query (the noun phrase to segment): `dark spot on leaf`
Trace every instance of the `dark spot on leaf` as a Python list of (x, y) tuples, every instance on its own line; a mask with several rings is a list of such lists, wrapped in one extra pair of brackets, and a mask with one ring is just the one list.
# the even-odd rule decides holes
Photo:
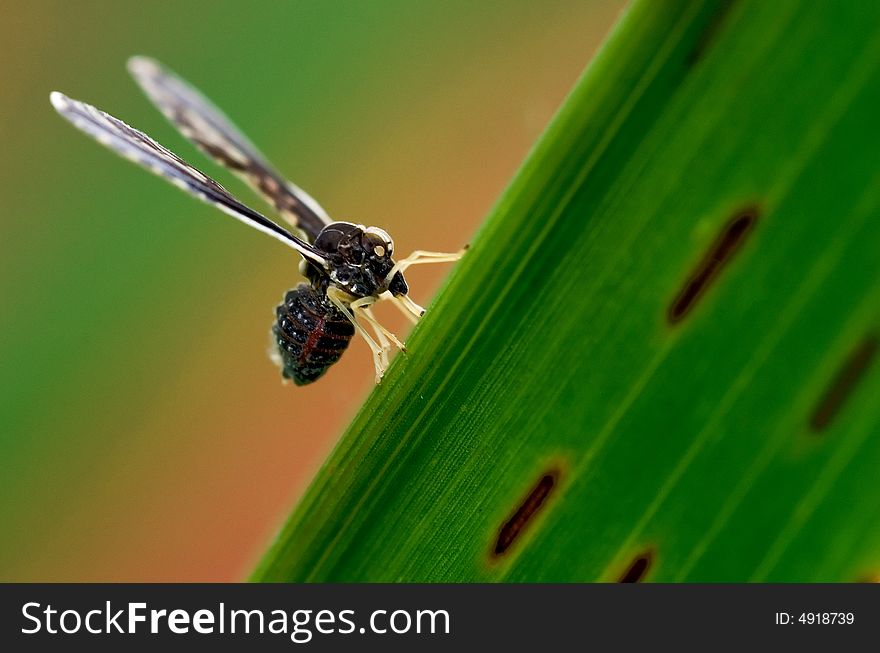
[(547, 498), (558, 482), (559, 472), (556, 468), (545, 473), (530, 492), (524, 499), (510, 518), (501, 527), (493, 551), (493, 557), (501, 556), (507, 551), (530, 521), (543, 506)]
[(653, 552), (649, 550), (638, 555), (632, 562), (628, 568), (620, 578), (618, 583), (634, 583), (641, 582), (644, 578), (649, 570), (653, 562)]
[(870, 365), (877, 351), (880, 340), (876, 334), (869, 334), (850, 355), (839, 369), (810, 417), (810, 428), (817, 433), (823, 430), (830, 424)]
[(723, 231), (699, 264), (689, 277), (668, 310), (668, 320), (673, 324), (679, 322), (691, 309), (707, 288), (740, 247), (751, 230), (758, 217), (757, 207), (750, 207), (739, 212), (726, 225)]

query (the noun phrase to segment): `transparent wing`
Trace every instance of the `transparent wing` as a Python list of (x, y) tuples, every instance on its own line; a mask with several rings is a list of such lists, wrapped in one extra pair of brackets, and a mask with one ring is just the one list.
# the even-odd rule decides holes
[(129, 71), (150, 99), (181, 133), (211, 157), (237, 174), (270, 202), (288, 222), (300, 229), (313, 241), (322, 228), (331, 221), (324, 209), (304, 191), (281, 176), (257, 149), (232, 123), (219, 109), (194, 88), (154, 60), (143, 57), (132, 57), (128, 63)]
[(277, 239), (296, 250), (305, 258), (323, 268), (327, 268), (326, 258), (319, 251), (262, 215), (239, 202), (220, 185), (138, 130), (88, 104), (73, 100), (58, 92), (53, 92), (50, 96), (51, 102), (59, 114), (81, 130), (112, 150), (169, 181), (180, 188), (213, 205), (235, 218)]

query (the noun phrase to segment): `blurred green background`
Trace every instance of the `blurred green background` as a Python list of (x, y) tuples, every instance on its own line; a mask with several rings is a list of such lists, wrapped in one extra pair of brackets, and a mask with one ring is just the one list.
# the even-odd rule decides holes
[[(123, 64), (131, 54), (151, 54), (195, 84), (227, 112), (282, 171), (316, 197), (334, 217), (383, 226), (395, 237), (398, 252), (421, 248), (453, 251), (468, 240), (624, 7), (621, 1), (518, 2), (376, 2), (194, 3), (36, 2), (1, 8), (0, 193), (0, 384), (0, 581), (229, 581), (245, 576), (373, 384), (369, 350), (359, 342), (323, 379), (311, 387), (284, 386), (266, 354), (273, 310), (287, 288), (298, 283), (297, 259), (290, 251), (114, 156), (61, 121), (48, 104), (50, 89), (90, 102), (154, 136), (258, 209), (266, 209), (247, 189), (205, 159), (167, 124), (128, 77)], [(426, 304), (446, 269), (419, 269), (409, 274), (415, 300)], [(406, 333), (400, 317), (386, 308), (380, 313), (391, 327)]]

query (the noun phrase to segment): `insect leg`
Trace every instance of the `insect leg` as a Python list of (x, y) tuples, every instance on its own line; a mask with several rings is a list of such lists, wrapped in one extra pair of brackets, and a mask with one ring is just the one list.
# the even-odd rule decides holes
[[(392, 346), (391, 342), (381, 330), (377, 329), (375, 325), (371, 324), (371, 326), (378, 342), (382, 349), (383, 360), (386, 367), (389, 363), (389, 356)], [(368, 308), (364, 308), (365, 318), (368, 311), (372, 315)]]
[[(387, 369), (389, 362), (389, 354), (392, 346), (391, 342), (382, 330), (378, 328), (369, 306), (376, 301), (376, 298), (370, 297), (366, 297), (351, 303), (350, 307), (353, 312), (360, 307), (364, 317), (370, 323), (377, 340), (382, 350), (381, 354), (384, 367)], [(369, 318), (373, 318), (372, 322)]]
[[(398, 272), (402, 272), (412, 265), (432, 263), (454, 262), (460, 259), (466, 250), (467, 246), (457, 252), (451, 253), (436, 252), (421, 250), (416, 250), (409, 256), (397, 262), (386, 277), (386, 284), (390, 284), (391, 280)], [(395, 296), (388, 292), (387, 297), (393, 300), (394, 305), (413, 323), (417, 323), (418, 319), (425, 313), (425, 309), (417, 304), (407, 295)]]
[(388, 276), (389, 279), (397, 272), (402, 272), (412, 265), (433, 263), (454, 262), (459, 260), (464, 254), (467, 248), (463, 248), (457, 252), (451, 253), (436, 252), (421, 250), (417, 250), (413, 252), (407, 257), (397, 262), (392, 271)]
[(408, 295), (394, 296), (389, 291), (384, 297), (392, 300), (392, 302), (413, 324), (417, 324), (420, 317), (425, 313), (425, 309), (413, 301)]
[(374, 297), (366, 297), (353, 302), (350, 305), (353, 311), (360, 309), (364, 318), (375, 330), (380, 341), (388, 342), (388, 339), (403, 352), (407, 351), (405, 346), (395, 335), (377, 321), (369, 307), (378, 300)]
[(350, 296), (336, 288), (331, 286), (327, 290), (327, 296), (330, 301), (354, 326), (356, 330), (362, 337), (366, 341), (372, 352), (373, 356), (376, 378), (376, 384), (380, 383), (388, 366), (387, 358), (383, 349), (369, 334), (358, 321), (356, 317), (350, 309), (345, 303)]

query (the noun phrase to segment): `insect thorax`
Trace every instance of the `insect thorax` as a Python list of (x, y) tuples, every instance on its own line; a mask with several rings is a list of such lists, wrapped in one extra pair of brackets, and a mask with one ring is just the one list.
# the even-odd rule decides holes
[(398, 271), (389, 282), (387, 277), (394, 267), (393, 252), (393, 241), (385, 231), (374, 227), (367, 227), (346, 222), (333, 222), (324, 227), (315, 239), (314, 246), (325, 255), (329, 263), (329, 270), (320, 269), (310, 264), (305, 274), (316, 288), (332, 284), (354, 297), (376, 296), (388, 290), (397, 295), (407, 294), (408, 288), (402, 275)]

